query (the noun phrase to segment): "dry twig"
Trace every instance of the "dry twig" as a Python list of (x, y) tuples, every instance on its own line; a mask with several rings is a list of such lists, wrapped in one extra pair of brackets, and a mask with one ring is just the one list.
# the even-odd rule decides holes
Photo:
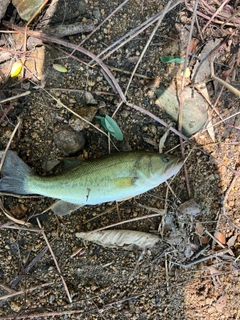
[[(37, 290), (41, 288), (47, 287), (53, 284), (53, 282), (48, 282), (50, 283), (47, 283), (34, 287), (26, 289), (11, 293), (7, 295), (5, 295), (0, 297), (0, 301), (6, 300), (16, 296), (24, 294)], [(5, 317), (4, 319), (6, 319)]]
[(57, 269), (62, 281), (64, 287), (68, 298), (69, 302), (72, 303), (72, 299), (70, 295), (69, 291), (64, 278), (62, 274), (59, 266), (54, 253), (46, 236), (44, 230), (43, 230), (40, 222), (38, 218), (37, 219), (37, 220), (39, 227), (42, 231), (42, 234), (46, 243), (51, 254)]

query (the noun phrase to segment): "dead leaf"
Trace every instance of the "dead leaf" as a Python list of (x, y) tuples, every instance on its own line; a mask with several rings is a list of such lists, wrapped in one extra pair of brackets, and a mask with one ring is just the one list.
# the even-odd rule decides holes
[(22, 217), (26, 216), (26, 214), (28, 210), (28, 208), (22, 203), (19, 204), (11, 207), (11, 212), (17, 219), (21, 219)]
[(2, 202), (0, 198), (0, 208), (5, 215), (11, 220), (16, 223), (22, 225), (26, 225), (24, 226), (30, 227), (31, 225), (31, 223), (26, 222), (26, 221), (14, 218), (11, 213), (7, 211), (4, 207)]
[[(164, 233), (170, 231), (175, 231), (175, 226), (173, 220), (173, 216), (171, 214), (167, 213), (163, 218), (160, 225), (161, 225), (162, 230)], [(158, 230), (160, 233), (160, 228)]]
[(147, 83), (148, 88), (153, 89), (157, 88), (160, 84), (161, 80), (162, 79), (158, 76), (153, 77), (155, 78), (150, 79)]
[(184, 254), (187, 259), (188, 259), (195, 253), (191, 250), (193, 249), (189, 246), (187, 246), (184, 251)]
[(192, 72), (192, 82), (194, 83), (198, 83), (205, 82), (210, 76), (210, 59), (211, 55), (216, 49), (220, 43), (222, 39), (215, 39), (215, 41), (213, 40), (207, 41), (209, 42), (205, 45), (198, 58), (198, 60), (195, 65)]
[(167, 130), (161, 138), (159, 142), (159, 153), (163, 153), (163, 149), (165, 144), (165, 142), (169, 133), (169, 130), (171, 129), (167, 129)]
[(230, 69), (223, 71), (221, 74), (221, 78), (224, 79), (228, 78), (230, 74), (232, 71), (232, 69)]
[(135, 231), (129, 230), (103, 230), (105, 231), (92, 232), (94, 233), (84, 232), (76, 233), (76, 236), (84, 240), (90, 241), (96, 243), (105, 247), (112, 247), (123, 248), (128, 250), (132, 250), (135, 248), (144, 249), (152, 247), (161, 239), (157, 236), (153, 235), (149, 233)]
[(208, 242), (209, 244), (209, 237), (205, 236), (202, 236), (200, 240), (203, 245), (207, 244)]
[(189, 53), (193, 53), (197, 51), (197, 46), (199, 42), (199, 40), (194, 38), (190, 41), (189, 49)]
[(200, 236), (202, 236), (204, 231), (204, 227), (201, 222), (196, 222), (195, 232)]
[(226, 303), (227, 299), (226, 295), (224, 295), (220, 297), (219, 298), (216, 303), (216, 310), (219, 312), (223, 312), (223, 310), (226, 306)]
[(218, 271), (215, 267), (211, 266), (207, 266), (207, 269), (210, 271), (211, 275), (215, 275), (219, 273), (219, 269)]
[(235, 235), (228, 239), (230, 240), (227, 241), (227, 245), (229, 248), (234, 246), (237, 238), (238, 236), (238, 234)]
[(206, 126), (206, 128), (210, 137), (214, 143), (216, 141), (215, 137), (215, 133), (213, 125), (211, 120), (209, 120)]
[(226, 244), (226, 238), (225, 237), (221, 232), (217, 231), (215, 233), (215, 238), (220, 242), (223, 244)]

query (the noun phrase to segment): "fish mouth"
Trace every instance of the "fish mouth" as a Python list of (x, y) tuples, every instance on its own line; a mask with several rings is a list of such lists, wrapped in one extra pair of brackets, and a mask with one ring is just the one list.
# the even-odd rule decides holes
[(184, 160), (182, 159), (178, 159), (178, 160), (175, 165), (180, 169), (183, 165), (184, 164)]
[(181, 159), (176, 159), (178, 160), (174, 161), (168, 169), (167, 171), (167, 175), (170, 177), (176, 175), (182, 167), (184, 163), (185, 162)]
[(182, 159), (178, 159), (177, 164), (178, 164), (182, 166), (184, 164), (184, 160)]

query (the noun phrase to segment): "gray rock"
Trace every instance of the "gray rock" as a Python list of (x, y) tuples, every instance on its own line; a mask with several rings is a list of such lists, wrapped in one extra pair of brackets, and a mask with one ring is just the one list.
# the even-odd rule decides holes
[[(207, 120), (208, 115), (207, 108), (207, 104), (204, 98), (195, 90), (191, 88), (187, 87), (183, 90), (183, 113), (182, 124), (183, 132), (186, 136), (190, 136), (202, 129)], [(161, 87), (157, 89), (156, 88), (155, 92), (158, 98), (156, 104), (163, 108), (174, 121), (178, 121), (179, 107), (179, 101), (175, 89), (171, 88), (166, 89)]]
[(75, 153), (79, 151), (84, 148), (85, 140), (83, 135), (81, 132), (77, 132), (75, 131), (70, 127), (66, 125), (60, 125), (54, 135), (54, 140), (58, 148), (67, 156)]
[(8, 6), (10, 2), (10, 0), (0, 0), (0, 20), (3, 18), (6, 12)]

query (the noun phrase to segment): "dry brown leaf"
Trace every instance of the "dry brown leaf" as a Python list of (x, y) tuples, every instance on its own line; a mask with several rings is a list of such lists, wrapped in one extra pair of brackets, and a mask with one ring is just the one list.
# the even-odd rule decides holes
[(211, 275), (214, 275), (219, 273), (219, 269), (218, 271), (215, 267), (211, 266), (207, 266), (207, 269), (210, 271)]
[(202, 236), (204, 231), (204, 227), (201, 222), (196, 222), (195, 232), (200, 236)]
[(26, 214), (28, 210), (28, 208), (22, 203), (19, 204), (11, 207), (11, 212), (15, 218), (20, 219), (25, 216), (26, 216)]
[(192, 79), (193, 83), (198, 83), (205, 82), (210, 76), (210, 63), (211, 53), (215, 51), (217, 47), (220, 43), (222, 39), (214, 39), (216, 40), (212, 40), (208, 41), (201, 52), (195, 65), (192, 72)]
[(209, 238), (206, 236), (202, 236), (200, 240), (203, 245), (204, 245), (208, 243), (209, 243)]
[(235, 235), (228, 239), (230, 240), (227, 241), (227, 245), (229, 248), (235, 245), (236, 240), (238, 236), (238, 234)]
[(148, 88), (153, 89), (157, 88), (160, 84), (161, 80), (162, 79), (158, 76), (155, 76), (155, 77), (148, 81), (147, 84)]
[(216, 303), (216, 310), (219, 312), (223, 312), (223, 310), (226, 306), (226, 303), (227, 299), (226, 295), (224, 295), (220, 297), (219, 298)]
[(226, 244), (226, 238), (225, 237), (221, 232), (217, 231), (215, 233), (215, 238), (220, 242), (223, 244)]
[(190, 41), (189, 49), (189, 53), (193, 53), (196, 52), (198, 43), (199, 43), (199, 40), (194, 38)]

